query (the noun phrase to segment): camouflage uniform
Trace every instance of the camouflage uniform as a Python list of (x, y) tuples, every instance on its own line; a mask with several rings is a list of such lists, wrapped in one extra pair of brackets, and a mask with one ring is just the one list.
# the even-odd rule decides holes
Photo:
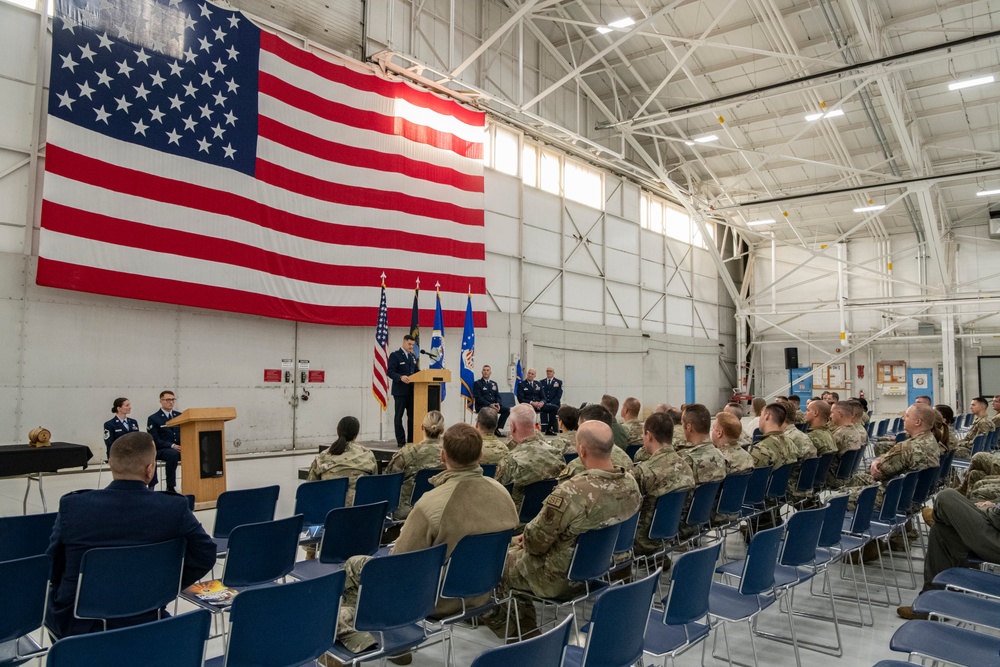
[(690, 466), (694, 475), (696, 486), (707, 482), (723, 480), (726, 475), (726, 461), (721, 452), (714, 445), (709, 440), (696, 444), (686, 442), (675, 450)]
[(967, 433), (965, 435), (961, 445), (956, 451), (956, 458), (967, 459), (971, 456), (971, 451), (976, 437), (980, 435), (987, 435), (995, 430), (993, 421), (985, 417), (976, 417)]
[(577, 537), (587, 531), (619, 523), (631, 517), (640, 507), (641, 495), (634, 479), (619, 469), (611, 471), (589, 469), (559, 484), (545, 501), (541, 513), (528, 523), (523, 534), (523, 549), (513, 546), (508, 552), (501, 588), (504, 592), (512, 589), (527, 590), (538, 596), (555, 597), (570, 593), (575, 589), (566, 578)]
[(745, 430), (741, 432), (741, 433), (736, 443), (742, 448), (748, 448), (752, 443), (752, 435)]
[[(926, 432), (898, 443), (888, 452), (879, 458), (880, 483), (876, 503), (876, 507), (881, 507), (885, 486), (891, 479), (910, 472), (922, 470), (940, 465), (939, 449), (937, 442), (932, 433)], [(848, 482), (848, 486), (853, 487), (850, 491), (850, 503), (852, 507), (861, 489), (874, 483), (874, 479), (868, 471), (855, 473)]]
[(968, 495), (969, 499), (976, 503), (986, 501), (996, 503), (1000, 500), (1000, 476), (990, 476), (984, 478), (977, 482), (971, 488)]
[(961, 486), (958, 488), (959, 492), (968, 496), (971, 489), (979, 482), (987, 477), (1000, 475), (1000, 452), (980, 452), (973, 456)]
[(657, 541), (650, 540), (648, 536), (656, 503), (660, 496), (681, 489), (689, 489), (695, 486), (694, 474), (689, 464), (670, 447), (662, 447), (658, 451), (651, 455), (648, 460), (636, 465), (633, 473), (642, 497), (642, 501), (634, 548), (636, 553), (643, 554), (655, 553), (662, 545)]
[(1000, 413), (997, 413), (992, 419), (993, 425), (994, 423), (994, 428), (1000, 428)]
[(404, 476), (401, 488), (399, 506), (393, 516), (398, 520), (405, 519), (411, 508), (410, 502), (417, 472), (423, 469), (440, 469), (445, 467), (440, 457), (444, 446), (440, 437), (433, 439), (426, 439), (419, 443), (406, 445), (397, 451), (390, 460), (385, 470), (386, 474), (403, 472)]
[(828, 453), (832, 453), (836, 454), (838, 451), (832, 435), (826, 427), (811, 428), (807, 434), (817, 452), (817, 455), (821, 456)]
[(840, 488), (849, 485), (849, 480), (840, 480), (835, 477), (842, 457), (845, 452), (861, 449), (865, 445), (865, 440), (859, 437), (858, 433), (853, 427), (853, 425), (837, 426), (832, 431), (833, 440), (837, 448), (838, 455), (833, 458), (827, 479), (827, 487), (834, 489)]
[(751, 470), (754, 466), (754, 460), (747, 450), (736, 444), (728, 445), (716, 446), (725, 460), (726, 466), (726, 475), (735, 474)]
[(563, 455), (570, 454), (574, 454), (577, 452), (576, 445), (576, 437), (577, 431), (563, 431), (552, 439), (549, 444), (562, 452)]
[(631, 419), (624, 422), (622, 426), (626, 434), (627, 441), (625, 446), (638, 445), (642, 445), (643, 441), (644, 426), (642, 421), (638, 419)]
[[(628, 456), (626, 452), (617, 447), (613, 447), (610, 455), (612, 463), (616, 468), (621, 468), (627, 473), (632, 474), (634, 466), (633, 462)], [(557, 478), (561, 481), (569, 478), (585, 470), (582, 461), (578, 457), (567, 463)]]
[[(633, 457), (633, 462), (637, 464), (648, 461), (651, 456), (644, 447), (637, 450)], [(673, 447), (673, 445), (670, 446)]]
[(525, 486), (535, 482), (556, 477), (565, 468), (565, 460), (561, 452), (547, 443), (539, 434), (536, 433), (518, 444), (498, 465), (496, 480), (502, 484), (514, 483), (512, 498), (518, 506), (523, 499), (523, 490)]
[(378, 473), (378, 467), (376, 459), (370, 450), (352, 441), (348, 443), (342, 454), (331, 454), (328, 449), (319, 454), (314, 460), (308, 472), (306, 481), (315, 481), (346, 477), (350, 480), (346, 499), (346, 506), (352, 506), (354, 497), (356, 481), (361, 475), (373, 475)]
[(800, 430), (793, 423), (784, 430), (785, 438), (793, 445), (797, 452), (797, 462), (793, 466), (788, 482), (787, 493), (795, 499), (802, 499), (808, 497), (809, 493), (801, 493), (797, 491), (801, 469), (801, 462), (807, 459), (817, 457), (817, 451), (808, 435)]
[(491, 433), (482, 435), (483, 444), (480, 462), (490, 464), (497, 464), (508, 455), (510, 450), (507, 447), (501, 440)]
[(797, 410), (793, 416), (792, 421), (793, 424), (801, 424), (805, 423), (805, 418), (803, 410)]
[(613, 419), (612, 422), (611, 427), (614, 443), (614, 445), (624, 450), (628, 443), (628, 436), (623, 426), (617, 420)]
[(797, 459), (797, 451), (793, 445), (789, 443), (781, 431), (774, 431), (764, 435), (760, 441), (752, 446), (749, 452), (754, 462), (754, 467), (769, 466), (776, 469), (788, 463), (794, 463)]

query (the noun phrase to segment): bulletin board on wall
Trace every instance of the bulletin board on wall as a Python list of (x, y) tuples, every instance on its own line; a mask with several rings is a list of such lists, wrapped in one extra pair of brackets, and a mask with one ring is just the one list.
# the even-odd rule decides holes
[(994, 396), (1000, 394), (1000, 356), (978, 356), (978, 364), (979, 396)]
[(847, 366), (846, 362), (837, 362), (831, 363), (825, 366), (822, 363), (814, 362), (812, 368), (814, 372), (813, 379), (813, 389), (845, 390), (848, 389)]
[[(877, 362), (876, 375), (876, 383), (880, 385), (885, 384), (905, 384), (907, 380), (906, 375), (906, 365), (905, 361), (899, 360), (893, 361), (881, 361)], [(996, 358), (1000, 361), (1000, 356)]]

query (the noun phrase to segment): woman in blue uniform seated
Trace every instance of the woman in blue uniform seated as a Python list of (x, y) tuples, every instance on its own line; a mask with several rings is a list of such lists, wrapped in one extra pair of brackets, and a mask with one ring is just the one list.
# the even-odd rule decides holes
[(131, 411), (131, 405), (128, 398), (121, 397), (114, 399), (112, 411), (116, 416), (104, 423), (104, 442), (106, 446), (108, 458), (110, 458), (110, 449), (115, 440), (126, 433), (139, 431), (139, 426), (137, 421), (128, 417)]

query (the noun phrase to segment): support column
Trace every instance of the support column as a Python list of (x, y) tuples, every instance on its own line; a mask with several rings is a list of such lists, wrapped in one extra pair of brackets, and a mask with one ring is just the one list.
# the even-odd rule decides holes
[(942, 348), (942, 378), (943, 382), (940, 401), (955, 408), (958, 404), (957, 387), (957, 369), (955, 347), (955, 326), (954, 315), (949, 313), (942, 316), (941, 326)]

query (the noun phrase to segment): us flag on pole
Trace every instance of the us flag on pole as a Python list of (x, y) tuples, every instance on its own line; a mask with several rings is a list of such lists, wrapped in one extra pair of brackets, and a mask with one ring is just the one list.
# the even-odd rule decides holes
[[(375, 315), (380, 273), (391, 269), (396, 285), (410, 285), (421, 273), (440, 282), (446, 322), (463, 322), (463, 302), (471, 276), (473, 294), (485, 295), (482, 156), (485, 115), (457, 103), (375, 75), (358, 64), (353, 67), (319, 57), (257, 27), (243, 13), (192, 0), (59, 0), (53, 26), (51, 81), (37, 284), (88, 292), (326, 324), (369, 326)], [(407, 313), (405, 291), (388, 290), (388, 317), (403, 322)]]
[(381, 295), (375, 339), (372, 390), (374, 396), (381, 406), (382, 410), (386, 410), (388, 393), (387, 360), (388, 327), (386, 293), (385, 283), (383, 278), (381, 289)]

